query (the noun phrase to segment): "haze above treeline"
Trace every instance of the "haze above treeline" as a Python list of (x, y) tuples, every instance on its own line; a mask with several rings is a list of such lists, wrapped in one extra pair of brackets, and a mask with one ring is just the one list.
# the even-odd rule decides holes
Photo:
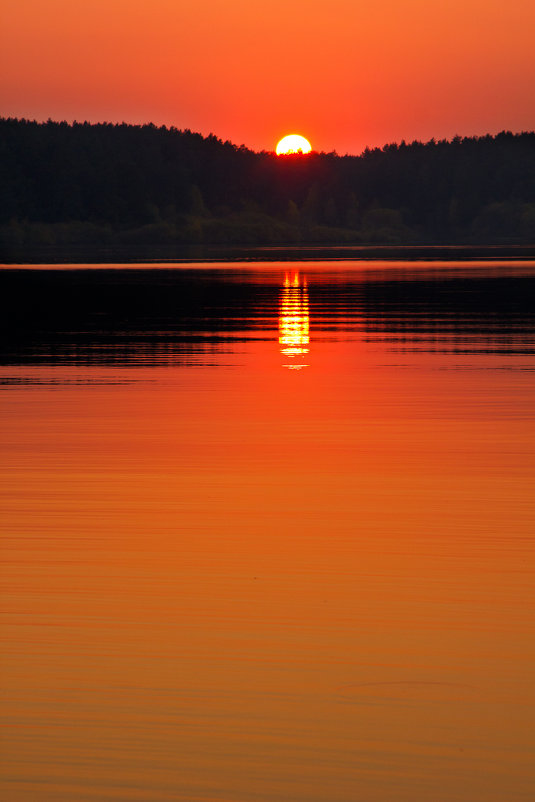
[(146, 125), (38, 122), (0, 118), (0, 244), (5, 255), (30, 247), (78, 246), (97, 247), (179, 246), (194, 243), (250, 244), (301, 243), (408, 244), (510, 244), (535, 242), (535, 132), (503, 132), (495, 136), (456, 137), (452, 140), (387, 144), (355, 156), (319, 153), (278, 156), (271, 152), (256, 152), (210, 135), (206, 137), (192, 131)]

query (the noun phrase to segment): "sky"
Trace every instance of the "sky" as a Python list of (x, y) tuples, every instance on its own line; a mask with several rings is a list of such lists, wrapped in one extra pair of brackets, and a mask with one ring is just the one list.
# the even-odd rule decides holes
[(210, 133), (257, 150), (272, 150), (283, 135), (296, 132), (307, 137), (315, 150), (355, 153), (390, 142), (528, 130), (535, 129), (535, 56), (533, 46), (535, 7), (533, 0), (387, 0), (365, 3), (354, 0), (270, 0), (197, 0), (3, 0), (0, 21), (0, 115), (36, 119), (152, 123)]

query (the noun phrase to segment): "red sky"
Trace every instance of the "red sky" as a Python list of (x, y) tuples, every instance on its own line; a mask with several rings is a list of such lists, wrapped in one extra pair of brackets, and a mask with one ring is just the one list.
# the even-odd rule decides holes
[(253, 148), (271, 150), (282, 135), (295, 132), (305, 135), (317, 150), (359, 153), (364, 147), (402, 140), (535, 129), (535, 61), (533, 42), (535, 3), (531, 0), (439, 0), (389, 0), (365, 4), (351, 0), (244, 2), (240, 0), (83, 0), (4, 0), (0, 30), (0, 115), (5, 116), (99, 121), (154, 122), (213, 134)]

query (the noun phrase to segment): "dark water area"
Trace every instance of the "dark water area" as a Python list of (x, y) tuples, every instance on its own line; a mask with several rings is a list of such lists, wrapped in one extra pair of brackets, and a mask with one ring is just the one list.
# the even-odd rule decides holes
[(0, 373), (2, 556), (2, 797), (13, 802), (40, 800), (192, 800), (326, 802), (528, 802), (535, 792), (533, 575), (535, 428), (535, 262), (528, 259), (450, 259), (288, 260), (288, 254), (278, 260), (141, 265), (41, 265), (0, 268), (1, 325)]
[[(4, 304), (1, 327), (4, 333), (1, 352), (4, 364), (40, 363), (53, 364), (153, 364), (195, 355), (196, 345), (213, 343), (215, 349), (228, 340), (268, 340), (278, 323), (280, 290), (286, 275), (296, 276), (296, 263), (253, 265), (242, 263), (232, 267), (208, 263), (197, 266), (130, 266), (65, 269), (4, 269), (0, 274)], [(534, 279), (531, 262), (488, 263), (396, 262), (298, 264), (297, 275), (310, 275), (307, 294), (317, 338), (334, 337), (333, 332), (361, 331), (363, 336), (398, 344), (398, 349), (442, 350), (467, 350), (528, 354), (532, 352)], [(527, 339), (518, 340), (518, 333), (530, 333)]]

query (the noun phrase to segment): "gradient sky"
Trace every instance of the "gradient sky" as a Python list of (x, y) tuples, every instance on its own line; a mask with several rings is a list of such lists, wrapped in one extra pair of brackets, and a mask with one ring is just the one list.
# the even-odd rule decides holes
[(439, 138), (535, 128), (535, 58), (533, 48), (535, 4), (532, 0), (403, 0), (363, 3), (354, 0), (245, 2), (241, 0), (206, 0), (194, 3), (179, 0), (4, 0), (0, 28), (0, 115), (44, 119), (145, 122), (188, 128), (258, 149), (272, 150), (280, 137), (293, 131), (307, 136), (315, 150), (359, 153), (363, 148), (401, 140)]

